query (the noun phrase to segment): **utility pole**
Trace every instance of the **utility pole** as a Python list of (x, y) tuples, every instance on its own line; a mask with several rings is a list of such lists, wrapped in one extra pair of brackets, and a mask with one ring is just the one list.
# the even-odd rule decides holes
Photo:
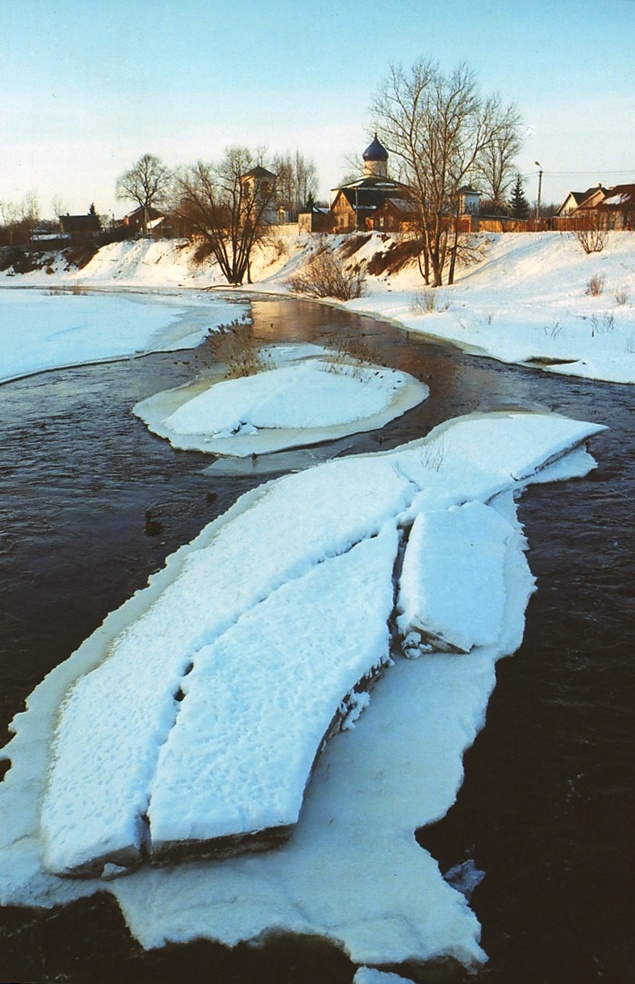
[(539, 161), (535, 161), (535, 163), (539, 169), (538, 184), (538, 188), (536, 210), (536, 231), (538, 231), (538, 226), (540, 218), (541, 199), (542, 179), (543, 173), (542, 166)]

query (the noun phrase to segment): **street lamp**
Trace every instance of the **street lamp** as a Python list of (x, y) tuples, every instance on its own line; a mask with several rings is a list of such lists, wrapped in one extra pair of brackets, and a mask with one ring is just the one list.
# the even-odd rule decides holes
[(540, 217), (541, 197), (542, 179), (543, 173), (542, 166), (539, 161), (535, 161), (536, 166), (539, 168), (538, 187), (536, 210), (536, 231), (538, 231), (538, 224)]

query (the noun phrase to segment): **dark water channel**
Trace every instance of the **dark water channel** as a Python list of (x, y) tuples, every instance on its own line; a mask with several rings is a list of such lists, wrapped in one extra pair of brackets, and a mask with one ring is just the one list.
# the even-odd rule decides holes
[[(472, 897), (491, 963), (469, 981), (497, 984), (629, 984), (634, 981), (632, 837), (634, 814), (635, 578), (633, 388), (561, 378), (472, 358), (383, 324), (319, 305), (260, 299), (253, 304), (254, 334), (260, 339), (323, 341), (335, 334), (364, 338), (385, 364), (407, 370), (431, 385), (431, 399), (382, 430), (351, 439), (351, 451), (384, 449), (425, 434), (436, 422), (475, 410), (508, 407), (543, 408), (610, 425), (592, 444), (599, 468), (585, 479), (527, 490), (519, 507), (530, 545), (529, 562), (539, 587), (530, 604), (524, 642), (517, 655), (498, 664), (498, 684), (488, 711), (487, 725), (466, 757), (466, 779), (455, 806), (443, 821), (417, 835), (445, 869), (470, 857), (487, 875)], [(109, 365), (50, 372), (0, 387), (0, 734), (47, 670), (64, 659), (176, 549), (263, 477), (257, 473), (231, 477), (202, 474), (210, 459), (200, 454), (173, 451), (129, 412), (137, 400), (190, 379), (212, 357), (205, 344), (195, 352), (158, 355)], [(129, 936), (115, 903), (106, 894), (46, 914), (10, 908), (0, 912), (0, 980), (7, 982), (183, 982), (187, 984), (337, 984), (351, 981), (355, 968), (335, 948), (313, 940), (279, 940), (258, 951), (242, 946), (233, 951), (205, 942), (145, 953)]]

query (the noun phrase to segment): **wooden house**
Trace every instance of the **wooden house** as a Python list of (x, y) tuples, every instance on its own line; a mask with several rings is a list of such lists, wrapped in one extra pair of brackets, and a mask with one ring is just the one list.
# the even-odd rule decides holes
[(565, 217), (570, 216), (583, 206), (588, 207), (594, 207), (604, 196), (605, 190), (601, 184), (589, 188), (583, 192), (570, 191), (556, 212), (556, 216), (561, 217)]

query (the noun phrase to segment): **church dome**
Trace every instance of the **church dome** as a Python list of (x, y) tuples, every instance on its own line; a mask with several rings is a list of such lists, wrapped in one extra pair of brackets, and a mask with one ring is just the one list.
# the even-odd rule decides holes
[(370, 145), (365, 150), (363, 153), (362, 158), (365, 162), (386, 162), (388, 159), (388, 153), (378, 139), (377, 134), (375, 134), (374, 138)]

